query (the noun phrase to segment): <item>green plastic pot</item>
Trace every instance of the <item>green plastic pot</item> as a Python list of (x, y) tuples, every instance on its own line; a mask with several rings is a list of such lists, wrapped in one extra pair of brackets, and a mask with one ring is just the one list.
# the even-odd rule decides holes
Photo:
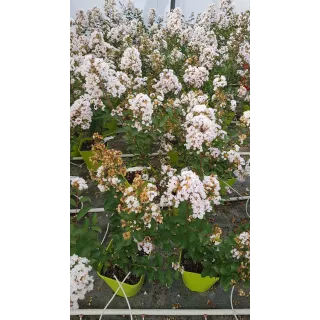
[[(208, 277), (210, 276), (205, 277), (201, 277), (201, 274), (192, 272), (184, 271), (182, 274), (182, 278), (184, 283), (188, 289), (192, 291), (199, 292), (204, 292), (208, 291), (211, 287), (211, 286), (215, 284), (219, 279), (218, 277)], [(181, 262), (182, 256), (182, 252), (181, 250), (179, 260), (179, 265)]]
[(229, 179), (222, 181), (223, 180), (219, 180), (220, 186), (220, 193), (221, 195), (225, 195), (227, 194), (226, 187), (231, 186), (236, 182), (236, 178), (231, 178), (233, 179)]
[[(137, 284), (133, 285), (132, 285), (125, 283), (122, 284), (122, 287), (125, 292), (127, 297), (131, 297), (137, 294), (141, 289), (144, 282), (144, 275), (142, 275), (139, 282)], [(115, 292), (119, 287), (119, 286), (116, 280), (105, 276), (103, 276), (98, 272), (97, 271), (98, 276), (106, 282), (111, 289)], [(121, 289), (119, 289), (119, 291), (117, 293), (118, 296), (124, 297), (124, 295)], [(121, 282), (120, 279), (119, 282)]]
[[(141, 289), (144, 282), (144, 275), (142, 275), (139, 282), (137, 284), (133, 285), (128, 284), (124, 283), (123, 282), (122, 287), (125, 292), (127, 297), (131, 297), (137, 294)], [(103, 276), (97, 271), (98, 276), (105, 281), (110, 288), (115, 292), (119, 287), (119, 286), (116, 280), (105, 276)], [(117, 293), (118, 296), (124, 297), (124, 295), (121, 289), (121, 287)], [(112, 238), (106, 249), (108, 251), (111, 247), (113, 240)], [(120, 279), (119, 282), (121, 282)]]
[(218, 277), (208, 277), (210, 276), (205, 277), (201, 277), (201, 274), (192, 272), (184, 271), (182, 275), (182, 277), (183, 281), (187, 288), (191, 290), (191, 291), (200, 292), (205, 292), (209, 290), (219, 279)]
[(78, 150), (81, 156), (86, 164), (87, 168), (90, 169), (92, 168), (92, 164), (90, 160), (90, 158), (93, 154), (94, 153), (90, 150), (91, 151), (81, 151), (82, 146), (85, 141), (92, 141), (92, 138), (86, 138), (82, 139), (79, 145), (79, 149)]

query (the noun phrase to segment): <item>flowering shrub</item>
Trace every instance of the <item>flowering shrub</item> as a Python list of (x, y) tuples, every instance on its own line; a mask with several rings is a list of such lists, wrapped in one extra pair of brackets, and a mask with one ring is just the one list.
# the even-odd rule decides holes
[(86, 293), (93, 290), (93, 281), (94, 283), (93, 277), (89, 275), (90, 270), (91, 272), (92, 267), (87, 264), (89, 263), (88, 259), (79, 257), (76, 255), (72, 255), (70, 258), (70, 304), (71, 310), (77, 309), (79, 308), (78, 301), (84, 299)]
[[(250, 115), (250, 30), (249, 11), (239, 14), (235, 13), (230, 0), (222, 0), (219, 9), (212, 5), (195, 19), (185, 20), (180, 8), (173, 9), (164, 20), (155, 15), (155, 10), (150, 10), (147, 25), (143, 23), (142, 14), (130, 1), (118, 11), (114, 0), (106, 0), (104, 15), (97, 7), (85, 13), (80, 10), (70, 28), (71, 98), (70, 126), (72, 135), (90, 136), (94, 138), (91, 177), (105, 198), (105, 210), (110, 213), (110, 226), (112, 241), (107, 251), (98, 246), (96, 218), (87, 216), (88, 206), (82, 206), (73, 227), (74, 245), (77, 253), (85, 249), (85, 240), (78, 239), (77, 232), (83, 237), (88, 237), (81, 230), (88, 230), (91, 238), (87, 253), (93, 266), (103, 272), (115, 265), (138, 276), (146, 273), (147, 278), (171, 285), (174, 279), (178, 279), (184, 268), (179, 258), (182, 251), (183, 257), (203, 265), (202, 275), (220, 276), (225, 288), (235, 281), (248, 279), (248, 234), (244, 231), (238, 235), (225, 236), (218, 225), (213, 226), (208, 217), (223, 200), (222, 182), (234, 178), (242, 182), (249, 176), (250, 160), (245, 160), (240, 153), (240, 147), (249, 145)], [(126, 151), (138, 155), (133, 161), (151, 168), (149, 172), (138, 172), (130, 182), (127, 178), (128, 170), (121, 151), (106, 147), (102, 137), (111, 132), (126, 141)], [(163, 154), (162, 160), (151, 167), (151, 155), (155, 150)], [(85, 189), (85, 182), (75, 179), (71, 184), (79, 192)], [(108, 123), (113, 123), (114, 127), (108, 127)]]

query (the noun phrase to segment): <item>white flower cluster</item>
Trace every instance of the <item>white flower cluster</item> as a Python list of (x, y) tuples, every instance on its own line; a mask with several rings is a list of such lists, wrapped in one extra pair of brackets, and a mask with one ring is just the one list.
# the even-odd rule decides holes
[(219, 182), (217, 181), (216, 177), (204, 177), (204, 181), (202, 182), (197, 174), (190, 170), (184, 169), (182, 170), (180, 175), (173, 175), (174, 171), (170, 170), (171, 168), (163, 165), (162, 170), (163, 174), (168, 175), (165, 178), (167, 188), (161, 197), (160, 202), (160, 207), (169, 206), (173, 206), (177, 209), (182, 201), (186, 201), (190, 202), (192, 207), (192, 217), (195, 218), (203, 219), (206, 212), (212, 212), (212, 207), (209, 201), (213, 200), (217, 204), (220, 198), (219, 192), (220, 188)]
[(142, 64), (140, 58), (140, 54), (138, 50), (136, 48), (132, 47), (128, 47), (124, 52), (122, 58), (121, 57), (120, 69), (129, 72), (133, 71), (137, 76), (141, 76), (142, 72), (141, 70)]
[(173, 93), (178, 94), (182, 87), (182, 86), (177, 77), (174, 73), (173, 70), (164, 69), (162, 73), (160, 73), (160, 80), (152, 87), (156, 89), (156, 90), (164, 95), (170, 92), (175, 92)]
[(153, 105), (148, 95), (141, 93), (140, 93), (130, 100), (129, 98), (129, 104), (128, 109), (132, 111), (133, 113), (133, 119), (135, 119), (135, 122), (133, 126), (139, 131), (143, 130), (143, 126), (147, 127), (151, 127), (152, 123)]
[(88, 265), (89, 261), (87, 258), (78, 257), (77, 255), (70, 256), (70, 304), (71, 310), (79, 309), (78, 300), (84, 300), (86, 293), (93, 290), (93, 281), (94, 283), (93, 277), (89, 275), (90, 270), (91, 272), (92, 267)]
[(217, 205), (220, 204), (221, 197), (219, 192), (220, 190), (220, 185), (219, 180), (218, 180), (216, 175), (212, 175), (208, 176), (204, 176), (203, 183), (203, 185), (207, 193), (207, 198), (215, 204)]
[(75, 127), (79, 126), (84, 130), (89, 129), (92, 119), (93, 114), (90, 105), (89, 97), (88, 95), (84, 95), (74, 102), (70, 109), (70, 124), (71, 128), (75, 128)]
[(237, 244), (237, 248), (235, 248), (231, 249), (231, 253), (233, 257), (233, 258), (240, 259), (241, 256), (243, 256), (247, 259), (250, 259), (250, 233), (248, 232), (243, 232), (234, 238)]
[(182, 275), (184, 272), (184, 267), (179, 264), (181, 263), (177, 262), (172, 262), (172, 268), (177, 271), (179, 271)]
[(148, 26), (150, 27), (154, 24), (156, 17), (156, 12), (154, 8), (152, 8), (149, 10), (148, 17)]
[(79, 69), (82, 75), (85, 79), (85, 88), (91, 99), (95, 105), (95, 110), (100, 106), (103, 110), (105, 107), (100, 99), (104, 96), (104, 90), (108, 93), (115, 97), (119, 97), (126, 91), (126, 87), (120, 82), (119, 78), (120, 74), (113, 69), (111, 65), (100, 58), (95, 58), (91, 55), (86, 55), (84, 60)]
[(246, 87), (245, 87), (241, 85), (238, 90), (238, 95), (239, 97), (244, 99), (244, 100), (248, 101), (248, 98), (247, 91)]
[(204, 67), (200, 67), (192, 66), (189, 65), (184, 74), (183, 78), (185, 82), (191, 86), (196, 88), (200, 88), (209, 78), (209, 74), (208, 70)]
[(110, 186), (116, 188), (120, 184), (121, 180), (117, 177), (113, 176), (114, 177), (110, 177), (104, 178), (104, 174), (106, 169), (105, 167), (101, 165), (97, 170), (96, 176), (101, 179), (103, 179), (98, 184), (97, 186), (101, 193), (109, 190)]
[(183, 59), (184, 58), (184, 54), (179, 50), (176, 48), (174, 48), (170, 54), (170, 58), (173, 63), (175, 63)]
[(167, 30), (170, 35), (179, 35), (182, 30), (183, 22), (183, 16), (182, 9), (178, 7), (168, 13), (167, 18), (166, 28)]
[[(152, 219), (157, 223), (163, 224), (163, 217), (162, 217), (159, 205), (153, 202), (159, 194), (156, 185), (150, 182), (146, 184), (145, 183), (140, 176), (136, 176), (131, 186), (124, 189), (123, 196), (121, 199), (121, 203), (118, 208), (118, 212), (127, 212), (128, 214), (135, 213), (137, 214), (144, 213), (144, 214), (141, 218), (145, 227), (150, 229)], [(131, 225), (132, 229), (133, 228), (139, 229), (138, 221), (134, 219)]]
[(245, 163), (245, 167), (243, 169), (243, 166), (240, 170), (236, 170), (235, 169), (234, 174), (240, 182), (241, 181), (245, 181), (246, 177), (248, 177), (250, 174), (250, 160), (249, 160)]
[(222, 76), (216, 75), (213, 81), (214, 90), (216, 91), (218, 88), (227, 86), (227, 82), (225, 76), (221, 75)]
[(184, 125), (186, 132), (186, 143), (185, 145), (188, 150), (190, 149), (195, 150), (199, 153), (203, 151), (203, 144), (209, 145), (215, 139), (222, 133), (221, 126), (216, 123), (215, 112), (213, 108), (208, 108), (204, 105), (196, 105), (186, 117), (186, 121)]
[(245, 42), (241, 44), (239, 52), (239, 57), (240, 57), (248, 64), (250, 64), (250, 43), (247, 41), (245, 41)]
[(240, 118), (240, 122), (244, 124), (246, 126), (250, 128), (250, 110), (246, 111), (245, 110), (243, 114)]
[(234, 169), (233, 173), (237, 178), (240, 181), (244, 181), (247, 176), (249, 175), (250, 171), (250, 161), (246, 162), (240, 155), (239, 150), (239, 146), (235, 145), (235, 149), (234, 150), (224, 151), (220, 154), (223, 159), (230, 161), (228, 162), (233, 165)]
[(88, 189), (88, 186), (86, 182), (83, 178), (79, 177), (70, 177), (71, 186), (79, 190), (80, 191), (87, 189)]
[(219, 55), (215, 47), (209, 46), (211, 47), (205, 47), (202, 51), (199, 58), (199, 62), (201, 66), (206, 68), (206, 69), (210, 70), (213, 68), (216, 57)]
[(148, 255), (153, 251), (154, 247), (153, 243), (151, 241), (150, 237), (145, 237), (143, 241), (141, 242), (137, 242), (138, 250), (141, 251), (143, 250), (144, 253)]
[(207, 103), (209, 97), (200, 90), (198, 91), (190, 91), (186, 94), (187, 93), (183, 93), (181, 96), (181, 99), (176, 99), (176, 102), (175, 102), (177, 106), (183, 105), (185, 108), (187, 112), (189, 112), (197, 105), (201, 105)]

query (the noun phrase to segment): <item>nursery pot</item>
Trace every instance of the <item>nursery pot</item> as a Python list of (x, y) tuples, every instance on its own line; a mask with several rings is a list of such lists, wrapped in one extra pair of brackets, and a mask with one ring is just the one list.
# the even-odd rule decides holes
[[(144, 275), (142, 275), (139, 282), (137, 284), (133, 285), (132, 285), (125, 283), (122, 284), (122, 287), (125, 292), (127, 297), (131, 297), (137, 294), (141, 289), (144, 282)], [(97, 271), (98, 276), (106, 282), (111, 289), (112, 289), (115, 293), (119, 286), (116, 280), (102, 275), (98, 272)], [(118, 296), (124, 297), (124, 295), (121, 289), (119, 289), (119, 291), (117, 293)], [(119, 282), (121, 283), (120, 279)]]
[(205, 277), (201, 277), (201, 274), (192, 272), (184, 271), (182, 275), (182, 277), (183, 281), (187, 288), (191, 290), (191, 291), (200, 292), (205, 292), (211, 288), (211, 286), (215, 284), (219, 279), (218, 277), (208, 277), (210, 276)]
[(223, 180), (226, 182), (224, 182), (221, 180), (219, 180), (220, 186), (220, 193), (221, 195), (225, 195), (227, 194), (226, 189), (226, 187), (231, 186), (236, 182), (236, 178), (232, 178), (232, 179)]
[(90, 138), (85, 138), (83, 139), (82, 139), (79, 145), (79, 149), (78, 150), (81, 156), (86, 164), (87, 168), (90, 169), (92, 168), (92, 164), (90, 160), (90, 158), (93, 154), (94, 153), (90, 150), (91, 151), (83, 151), (81, 150), (84, 142), (89, 141), (94, 141)]
[[(122, 284), (122, 287), (125, 292), (127, 297), (131, 297), (137, 294), (141, 289), (144, 282), (144, 275), (142, 275), (138, 283), (134, 285), (132, 285), (125, 283)], [(100, 274), (101, 268), (97, 273), (100, 278), (104, 280), (111, 289), (112, 289), (115, 293), (119, 286), (116, 280), (102, 275)], [(122, 288), (120, 288), (117, 293), (118, 296), (124, 297), (124, 295), (121, 289)], [(107, 252), (110, 248), (113, 240), (111, 240), (106, 248)], [(123, 281), (119, 280), (120, 284)]]
[[(201, 274), (199, 273), (184, 271), (182, 274), (182, 278), (184, 283), (189, 290), (196, 292), (205, 292), (209, 290), (219, 279), (218, 277), (208, 277), (210, 276), (205, 277), (201, 277)], [(180, 254), (179, 263), (181, 263), (182, 253), (181, 251)]]

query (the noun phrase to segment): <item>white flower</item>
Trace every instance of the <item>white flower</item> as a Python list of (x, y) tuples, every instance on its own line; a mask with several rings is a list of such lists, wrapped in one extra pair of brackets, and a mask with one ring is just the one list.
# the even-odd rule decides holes
[(162, 73), (160, 73), (160, 80), (154, 85), (153, 86), (157, 91), (162, 93), (163, 94), (170, 93), (168, 92), (173, 92), (176, 94), (181, 90), (182, 86), (177, 77), (174, 73), (173, 70), (164, 69)]
[(193, 87), (200, 88), (209, 78), (209, 74), (208, 70), (204, 67), (188, 66), (188, 67), (185, 72), (183, 78), (186, 83)]
[(130, 47), (125, 50), (121, 59), (120, 67), (121, 69), (129, 72), (131, 71), (137, 75), (137, 76), (141, 76), (142, 72), (141, 70), (142, 64), (140, 59), (140, 55), (139, 51), (135, 48), (134, 47)]
[(234, 112), (236, 108), (237, 102), (234, 100), (232, 100), (230, 101), (231, 105), (230, 109)]
[(80, 191), (87, 189), (88, 189), (88, 185), (87, 185), (85, 180), (83, 178), (79, 177), (70, 177), (71, 185), (73, 187), (79, 190)]
[(89, 129), (92, 119), (93, 114), (90, 105), (90, 99), (89, 95), (84, 95), (74, 102), (70, 109), (70, 124), (71, 128), (76, 128), (74, 127), (79, 126), (84, 130)]
[(216, 91), (218, 88), (227, 86), (227, 82), (225, 76), (221, 75), (222, 76), (216, 75), (213, 81), (214, 90)]
[(91, 271), (92, 267), (87, 264), (89, 263), (88, 259), (79, 257), (76, 255), (70, 256), (70, 304), (71, 310), (79, 309), (78, 300), (84, 300), (86, 293), (93, 290), (93, 283), (94, 281), (92, 276), (89, 276), (89, 272)]
[(199, 62), (201, 66), (206, 68), (209, 70), (211, 70), (213, 68), (216, 57), (218, 56), (217, 49), (216, 47), (211, 46), (209, 47), (205, 47), (202, 51), (199, 58)]
[(240, 122), (241, 122), (246, 126), (250, 128), (250, 110), (246, 111), (245, 110), (242, 116), (241, 115)]
[(141, 93), (140, 93), (130, 100), (129, 98), (129, 104), (128, 109), (132, 111), (133, 113), (133, 117), (135, 120), (134, 126), (138, 131), (142, 131), (144, 125), (144, 127), (148, 127), (152, 125), (153, 104), (152, 104), (151, 100), (148, 95)]
[(239, 259), (241, 255), (241, 252), (239, 251), (235, 248), (231, 250), (232, 256), (237, 259)]
[(242, 98), (246, 96), (247, 92), (247, 90), (244, 86), (240, 86), (238, 90), (238, 93), (239, 97), (243, 97)]
[(177, 271), (179, 271), (182, 275), (184, 272), (184, 267), (179, 264), (181, 263), (176, 262), (172, 262), (172, 268)]
[[(192, 208), (192, 217), (195, 218), (203, 219), (206, 212), (212, 212), (210, 201), (214, 201), (217, 205), (219, 203), (220, 197), (219, 193), (220, 187), (218, 180), (215, 176), (205, 177), (203, 183), (197, 174), (186, 168), (182, 170), (181, 174), (177, 176), (171, 175), (166, 183), (167, 189), (162, 195), (160, 201), (160, 206), (174, 206), (176, 209), (182, 201), (190, 201)], [(167, 174), (171, 170), (163, 166), (163, 173)]]
[(186, 143), (185, 145), (188, 150), (191, 149), (201, 152), (203, 151), (203, 144), (209, 145), (215, 139), (223, 132), (220, 132), (221, 127), (216, 123), (215, 112), (213, 108), (208, 108), (204, 105), (197, 105), (192, 108), (191, 112), (186, 115), (186, 121), (184, 125), (186, 132)]

